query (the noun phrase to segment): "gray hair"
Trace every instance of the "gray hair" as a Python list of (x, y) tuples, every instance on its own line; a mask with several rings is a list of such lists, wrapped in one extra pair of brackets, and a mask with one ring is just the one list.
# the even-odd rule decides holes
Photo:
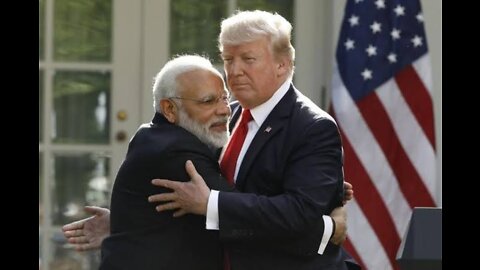
[(154, 79), (153, 90), (153, 97), (154, 101), (153, 104), (155, 111), (161, 113), (159, 102), (161, 99), (173, 97), (178, 95), (180, 90), (177, 81), (178, 76), (187, 72), (195, 70), (204, 70), (209, 71), (217, 75), (223, 79), (223, 77), (219, 71), (214, 67), (208, 58), (197, 55), (181, 55), (175, 57), (166, 63)]
[(236, 11), (236, 13), (230, 17), (222, 21), (221, 26), (221, 31), (218, 40), (218, 45), (220, 52), (223, 52), (223, 47), (226, 45), (237, 45), (243, 43), (250, 42), (266, 36), (270, 40), (274, 55), (275, 56), (287, 56), (291, 63), (292, 73), (293, 71), (295, 56), (295, 50), (291, 43), (291, 35), (292, 25), (283, 17), (277, 13), (274, 13), (258, 10), (252, 11)]

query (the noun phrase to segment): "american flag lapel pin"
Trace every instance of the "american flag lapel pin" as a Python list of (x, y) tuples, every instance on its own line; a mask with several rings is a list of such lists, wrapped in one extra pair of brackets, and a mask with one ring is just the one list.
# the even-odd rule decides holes
[(269, 125), (265, 130), (265, 132), (269, 133), (272, 129)]

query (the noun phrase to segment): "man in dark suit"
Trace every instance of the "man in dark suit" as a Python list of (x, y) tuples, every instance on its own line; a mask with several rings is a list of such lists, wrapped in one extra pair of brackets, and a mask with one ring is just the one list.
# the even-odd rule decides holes
[[(219, 192), (204, 186), (201, 175), (188, 168), (192, 181), (183, 184), (159, 178), (154, 181), (156, 185), (172, 189), (176, 192), (150, 196), (150, 202), (166, 202), (156, 207), (158, 211), (177, 209), (177, 217), (187, 212), (207, 216), (207, 229), (219, 230), (221, 240), (227, 247), (231, 269), (358, 269), (359, 265), (339, 246), (326, 244), (332, 234), (334, 223), (323, 215), (327, 215), (336, 207), (342, 205), (343, 183), (343, 153), (340, 135), (334, 119), (297, 90), (292, 83), (294, 64), (294, 49), (290, 42), (291, 24), (280, 15), (262, 11), (244, 11), (233, 15), (222, 22), (219, 43), (228, 85), (241, 106), (235, 108), (232, 123), (234, 137), (239, 125), (237, 119), (249, 114), (253, 117), (248, 123), (248, 131), (240, 147), (238, 159), (234, 160), (233, 180), (240, 193)], [(231, 160), (225, 152), (221, 158)]]
[[(231, 191), (233, 187), (226, 185), (226, 180), (220, 178), (217, 157), (211, 150), (222, 146), (227, 142), (226, 121), (230, 112), (223, 83), (219, 74), (206, 59), (196, 56), (183, 56), (168, 62), (157, 76), (154, 88), (154, 106), (157, 111), (151, 123), (142, 125), (130, 142), (126, 158), (117, 176), (112, 197), (111, 234), (104, 242), (102, 248), (103, 257), (101, 269), (219, 269), (222, 253), (218, 236), (218, 232), (205, 230), (205, 217), (190, 215), (180, 219), (173, 219), (170, 213), (156, 213), (146, 199), (149, 195), (165, 192), (164, 188), (156, 188), (149, 183), (151, 178), (160, 177), (173, 178), (185, 182), (188, 178), (184, 171), (185, 160), (192, 160), (197, 166), (199, 172), (206, 177), (208, 186), (213, 189)], [(78, 251), (98, 248), (102, 242), (110, 233), (110, 213), (108, 209), (88, 206), (87, 210), (95, 216), (63, 226), (65, 235)], [(341, 213), (333, 217), (339, 225), (335, 231), (341, 241), (345, 235), (345, 218)], [(286, 243), (285, 250), (296, 252), (297, 246)], [(351, 193), (347, 194), (347, 199), (351, 199), (353, 191), (349, 187)]]
[(196, 215), (188, 215), (181, 219), (174, 219), (170, 213), (156, 213), (154, 206), (147, 201), (147, 196), (167, 191), (151, 185), (151, 178), (166, 177), (188, 182), (188, 176), (184, 169), (187, 159), (196, 163), (198, 171), (208, 178), (207, 184), (210, 188), (230, 191), (234, 188), (222, 178), (214, 150), (223, 146), (228, 138), (227, 124), (230, 113), (228, 94), (222, 76), (211, 64), (209, 60), (199, 56), (182, 56), (169, 61), (158, 74), (155, 80), (154, 91), (156, 113), (151, 123), (142, 125), (130, 141), (127, 154), (117, 174), (113, 188), (111, 200), (111, 235), (104, 240), (102, 246), (102, 259), (100, 269), (140, 269), (144, 270), (179, 269), (202, 269), (207, 270), (222, 269), (222, 250), (218, 237), (218, 232), (205, 230), (205, 217)]
[[(156, 177), (166, 177), (186, 181), (188, 178), (183, 167), (187, 159), (194, 161), (200, 173), (206, 177), (208, 186), (213, 189), (230, 191), (233, 189), (220, 178), (217, 157), (213, 157), (211, 149), (223, 146), (226, 142), (226, 119), (230, 112), (227, 103), (223, 82), (218, 81), (219, 73), (211, 69), (208, 60), (199, 57), (183, 56), (169, 62), (157, 76), (154, 88), (156, 114), (150, 124), (142, 125), (131, 140), (126, 158), (117, 176), (112, 197), (112, 235), (105, 240), (102, 247), (103, 258), (102, 269), (188, 269), (218, 269), (221, 253), (219, 245), (218, 232), (205, 230), (205, 217), (190, 215), (182, 219), (172, 219), (171, 214), (154, 212), (153, 206), (146, 201), (146, 197), (155, 193), (163, 193), (166, 189), (153, 187), (150, 183), (150, 179)], [(86, 209), (95, 216), (68, 224), (63, 227), (65, 235), (77, 250), (97, 249), (110, 232), (110, 214), (107, 208), (89, 207)], [(344, 213), (339, 209), (336, 215), (332, 212), (332, 217), (337, 221), (336, 238), (331, 241), (342, 241), (345, 236), (345, 226)], [(296, 247), (289, 244), (285, 247), (288, 252), (296, 252)], [(347, 195), (347, 199), (351, 199), (353, 192), (348, 185), (350, 191)]]

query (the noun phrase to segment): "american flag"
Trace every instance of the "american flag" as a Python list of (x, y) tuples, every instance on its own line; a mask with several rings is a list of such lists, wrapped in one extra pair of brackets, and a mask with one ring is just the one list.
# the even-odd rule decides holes
[(437, 194), (435, 139), (432, 94), (431, 75), (423, 17), (419, 0), (348, 0), (338, 42), (332, 84), (332, 113), (337, 120), (341, 131), (345, 157), (345, 179), (354, 185), (355, 199), (347, 203), (348, 217), (348, 236), (345, 247), (365, 269), (399, 269), (396, 262), (396, 254), (409, 221), (413, 207), (422, 206), (427, 207), (436, 206), (439, 198)]

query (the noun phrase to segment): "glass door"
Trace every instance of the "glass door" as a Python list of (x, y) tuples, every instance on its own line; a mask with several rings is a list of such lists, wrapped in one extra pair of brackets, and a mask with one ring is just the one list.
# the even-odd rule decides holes
[(129, 139), (139, 124), (140, 74), (140, 53), (141, 1), (115, 0), (92, 1), (88, 0), (39, 0), (39, 176), (39, 263), (41, 269), (98, 269), (99, 252), (78, 253), (65, 241), (61, 229), (63, 224), (86, 217), (82, 207), (86, 205), (108, 206), (113, 179), (125, 154)]
[(61, 229), (63, 224), (86, 217), (82, 207), (86, 205), (108, 206), (113, 181), (126, 152), (128, 141), (141, 123), (150, 121), (153, 114), (151, 84), (155, 75), (169, 58), (178, 53), (196, 53), (209, 55), (219, 68), (223, 70), (216, 46), (220, 20), (237, 9), (250, 9), (257, 8), (279, 12), (293, 23), (294, 0), (211, 0), (201, 1), (179, 0), (39, 0), (39, 207), (39, 261), (41, 270), (64, 269), (97, 269), (100, 260), (99, 251), (78, 253), (65, 241)]

